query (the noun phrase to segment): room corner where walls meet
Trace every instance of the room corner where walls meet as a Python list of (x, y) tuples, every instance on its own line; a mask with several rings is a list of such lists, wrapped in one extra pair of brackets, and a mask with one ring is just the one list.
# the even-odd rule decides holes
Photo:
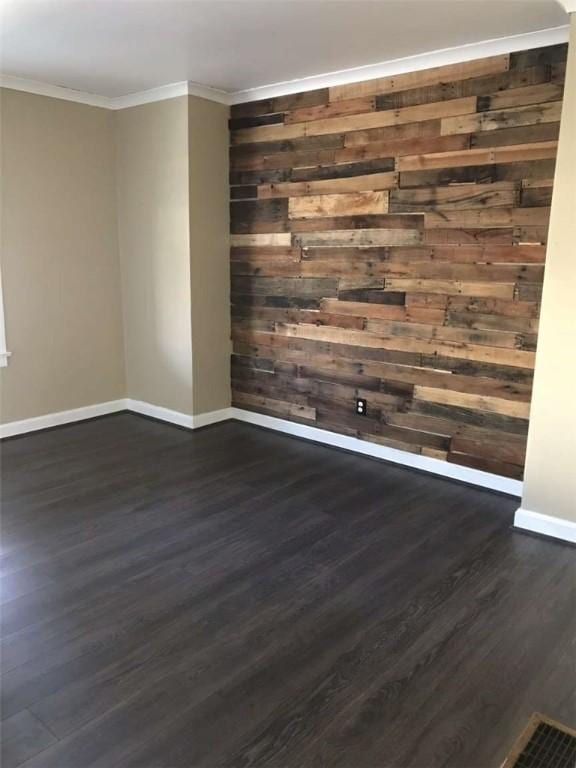
[(188, 96), (116, 111), (3, 88), (0, 103), (2, 127), (2, 264), (7, 330), (12, 358), (2, 373), (1, 422), (18, 422), (128, 398), (192, 415), (229, 406), (229, 283), (227, 177), (227, 107)]

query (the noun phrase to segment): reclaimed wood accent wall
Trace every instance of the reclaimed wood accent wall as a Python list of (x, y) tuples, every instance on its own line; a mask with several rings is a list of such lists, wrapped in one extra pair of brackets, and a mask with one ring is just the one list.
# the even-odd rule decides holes
[[(565, 71), (566, 46), (560, 45), (233, 106), (231, 124), (231, 247), (233, 352), (232, 363), (233, 405), (315, 426), (386, 445), (515, 478), (522, 477), (550, 204)], [(355, 415), (355, 398), (367, 399), (367, 416)]]

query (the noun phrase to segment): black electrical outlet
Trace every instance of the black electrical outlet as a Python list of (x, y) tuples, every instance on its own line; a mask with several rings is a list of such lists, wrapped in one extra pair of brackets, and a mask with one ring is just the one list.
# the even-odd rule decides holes
[(356, 415), (367, 415), (367, 400), (363, 398), (356, 398)]

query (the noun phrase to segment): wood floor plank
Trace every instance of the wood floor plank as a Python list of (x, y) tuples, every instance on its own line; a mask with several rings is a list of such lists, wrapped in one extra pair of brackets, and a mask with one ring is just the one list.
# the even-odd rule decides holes
[[(481, 755), (483, 765), (498, 765), (524, 718), (537, 708), (570, 721), (575, 705), (569, 673), (574, 619), (570, 607), (576, 551), (561, 544), (526, 536), (509, 529), (517, 500), (230, 421), (194, 433), (127, 413), (2, 441), (3, 546), (3, 764), (11, 768), (126, 768), (255, 766), (377, 765), (462, 767)], [(349, 374), (334, 372), (314, 396), (322, 418), (322, 387), (347, 393), (354, 384)], [(471, 426), (460, 440), (482, 440), (487, 430)], [(401, 393), (392, 381), (390, 391), (374, 393), (383, 403)]]
[(28, 710), (24, 709), (15, 715), (4, 720), (1, 725), (2, 742), (1, 751), (1, 760), (3, 768), (15, 768), (57, 742), (56, 737), (33, 715)]

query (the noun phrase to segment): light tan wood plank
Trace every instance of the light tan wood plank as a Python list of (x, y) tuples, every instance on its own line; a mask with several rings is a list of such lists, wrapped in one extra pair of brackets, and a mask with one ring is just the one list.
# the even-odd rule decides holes
[(291, 233), (266, 233), (264, 234), (249, 234), (231, 235), (230, 240), (232, 247), (271, 246), (291, 246)]
[(562, 102), (560, 101), (531, 106), (521, 107), (514, 109), (483, 112), (471, 115), (443, 118), (441, 122), (441, 134), (446, 135), (477, 132), (545, 123), (556, 122), (560, 121)]
[(506, 228), (520, 226), (547, 226), (549, 221), (550, 209), (546, 207), (537, 207), (535, 208), (496, 208), (460, 210), (442, 210), (426, 211), (425, 216), (425, 225), (426, 229), (447, 228)]
[(376, 191), (389, 189), (398, 185), (398, 174), (394, 172), (385, 172), (359, 176), (303, 182), (287, 182), (262, 185), (258, 187), (258, 198), (291, 197), (314, 195), (342, 194), (347, 192)]
[(388, 210), (388, 191), (375, 191), (373, 192), (362, 192), (347, 194), (323, 195), (315, 195), (290, 198), (288, 210), (290, 219), (328, 217), (350, 215), (385, 214)]
[(450, 390), (416, 386), (414, 392), (414, 398), (446, 405), (450, 405), (501, 414), (518, 418), (529, 418), (530, 403), (518, 402), (499, 398), (451, 391)]
[(385, 278), (385, 285), (387, 290), (421, 293), (438, 293), (448, 295), (458, 295), (507, 299), (513, 299), (515, 283), (496, 283), (466, 282), (447, 280), (406, 279), (398, 278)]
[(279, 124), (238, 130), (232, 133), (232, 144), (255, 143), (269, 141), (282, 141), (307, 136), (316, 136), (397, 125), (407, 123), (425, 121), (476, 112), (477, 97), (465, 97), (465, 98), (391, 110), (317, 120), (289, 125)]
[(429, 354), (495, 363), (514, 367), (533, 368), (535, 355), (531, 352), (480, 346), (476, 345), (407, 338), (400, 338), (372, 334), (368, 332), (307, 325), (278, 324), (276, 328), (277, 335), (363, 347)]
[(375, 107), (375, 98), (368, 96), (366, 97), (356, 98), (334, 102), (323, 105), (301, 108), (287, 113), (285, 117), (285, 124), (290, 124), (311, 121), (333, 117), (339, 117), (352, 114), (364, 113), (374, 111)]
[(407, 245), (419, 244), (422, 240), (422, 234), (420, 230), (398, 229), (360, 229), (356, 230), (334, 230), (323, 232), (310, 232), (293, 234), (295, 244), (304, 248), (325, 246), (330, 247), (347, 247)]
[(529, 144), (510, 146), (472, 149), (465, 151), (446, 152), (399, 157), (396, 164), (397, 170), (403, 171), (458, 167), (519, 162), (541, 159), (555, 159), (557, 150), (557, 141), (552, 141)]

